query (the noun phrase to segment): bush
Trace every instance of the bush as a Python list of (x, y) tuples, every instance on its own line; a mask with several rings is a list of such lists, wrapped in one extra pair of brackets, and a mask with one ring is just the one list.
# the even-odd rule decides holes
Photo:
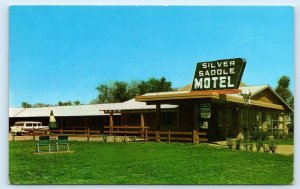
[(280, 133), (274, 133), (273, 135), (275, 140), (276, 139), (287, 139), (288, 138), (287, 134), (286, 134), (282, 132), (278, 132)]
[(263, 144), (261, 140), (259, 140), (255, 143), (257, 152), (261, 151), (260, 150), (263, 146)]
[(258, 131), (254, 131), (250, 133), (251, 137), (250, 138), (255, 141), (262, 140), (260, 141), (265, 140), (269, 139), (268, 138), (268, 136), (267, 132), (260, 130), (256, 130)]
[(268, 146), (269, 148), (272, 152), (274, 154), (276, 150), (277, 146), (275, 142), (276, 141), (272, 141), (268, 143)]
[(229, 139), (228, 137), (227, 141), (227, 145), (229, 148), (229, 149), (233, 150), (232, 149), (234, 145), (234, 140), (233, 139)]
[(274, 133), (273, 135), (274, 139), (280, 139), (281, 138), (280, 133)]
[(108, 139), (106, 138), (108, 138), (107, 135), (102, 135), (103, 141), (103, 142), (107, 142)]
[(263, 146), (263, 150), (265, 153), (269, 153), (270, 149), (268, 145), (269, 144), (263, 144), (262, 148)]
[(253, 151), (254, 145), (251, 141), (249, 144), (249, 150), (252, 151)]
[(240, 150), (241, 140), (236, 140), (235, 144), (235, 148), (236, 150)]
[(247, 151), (248, 151), (249, 144), (248, 141), (244, 141), (242, 144), (244, 149)]
[(247, 132), (243, 134), (244, 138), (244, 142), (246, 140), (251, 140), (251, 136), (250, 132)]
[(130, 138), (129, 136), (130, 140), (136, 142), (136, 136), (130, 136)]

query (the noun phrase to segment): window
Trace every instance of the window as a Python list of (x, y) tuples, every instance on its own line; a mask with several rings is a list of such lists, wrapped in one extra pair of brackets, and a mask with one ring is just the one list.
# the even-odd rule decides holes
[(266, 115), (266, 119), (268, 131), (269, 134), (273, 136), (274, 134), (278, 134), (278, 133), (282, 132), (283, 128), (282, 129), (283, 125), (283, 114), (275, 113), (267, 113)]
[(26, 123), (26, 127), (32, 127), (32, 123)]
[(241, 109), (241, 124), (244, 133), (250, 131), (258, 130), (261, 126), (262, 124), (262, 112), (258, 112), (254, 110)]
[(262, 125), (263, 121), (262, 122), (263, 119), (262, 112), (256, 112), (256, 123), (255, 130), (257, 130), (262, 129)]

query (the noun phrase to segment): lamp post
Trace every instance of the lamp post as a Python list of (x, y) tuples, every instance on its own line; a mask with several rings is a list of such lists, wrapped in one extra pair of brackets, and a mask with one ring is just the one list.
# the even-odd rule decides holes
[(250, 101), (251, 91), (249, 90), (241, 90), (240, 96), (241, 95), (243, 97), (244, 103), (247, 108), (247, 132), (249, 132), (249, 113)]

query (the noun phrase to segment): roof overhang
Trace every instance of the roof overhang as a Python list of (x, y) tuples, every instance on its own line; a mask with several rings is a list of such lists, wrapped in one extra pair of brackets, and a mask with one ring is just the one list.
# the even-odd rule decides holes
[(136, 101), (141, 102), (155, 101), (162, 100), (170, 100), (189, 99), (201, 99), (208, 98), (213, 99), (217, 99), (221, 98), (218, 96), (221, 94), (233, 94), (238, 93), (241, 91), (239, 90), (206, 90), (204, 91), (191, 91), (176, 93), (171, 93), (173, 92), (167, 93), (152, 93), (140, 96), (136, 96), (135, 99)]
[[(149, 94), (135, 97), (136, 101), (151, 103), (149, 102), (168, 101), (182, 100), (191, 99), (210, 99), (219, 100), (223, 103), (226, 102), (242, 104), (246, 104), (245, 103), (242, 97), (231, 96), (225, 94), (230, 94), (239, 93), (239, 90), (228, 90), (220, 91), (215, 90), (213, 91), (197, 91), (181, 93), (161, 93), (163, 94), (157, 93)], [(261, 107), (274, 109), (279, 110), (285, 110), (284, 106), (276, 104), (254, 100), (250, 100), (251, 106), (257, 106)]]

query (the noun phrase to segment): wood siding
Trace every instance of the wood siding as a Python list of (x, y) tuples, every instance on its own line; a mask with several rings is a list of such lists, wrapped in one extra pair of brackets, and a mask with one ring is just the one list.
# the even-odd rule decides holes
[(282, 105), (282, 103), (278, 98), (278, 97), (271, 92), (270, 89), (266, 89), (261, 92), (253, 96), (251, 99), (265, 102), (270, 103), (281, 105)]

